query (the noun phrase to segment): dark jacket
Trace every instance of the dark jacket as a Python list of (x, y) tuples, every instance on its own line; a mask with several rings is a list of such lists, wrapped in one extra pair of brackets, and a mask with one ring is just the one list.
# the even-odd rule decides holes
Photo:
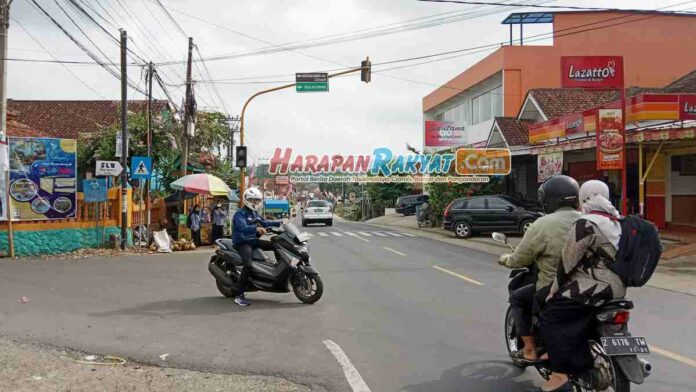
[(271, 226), (279, 227), (283, 221), (268, 221), (259, 216), (258, 213), (246, 207), (244, 207), (236, 211), (233, 218), (233, 242), (235, 245), (248, 244), (255, 244), (257, 241), (257, 234), (256, 230), (259, 225), (265, 228)]

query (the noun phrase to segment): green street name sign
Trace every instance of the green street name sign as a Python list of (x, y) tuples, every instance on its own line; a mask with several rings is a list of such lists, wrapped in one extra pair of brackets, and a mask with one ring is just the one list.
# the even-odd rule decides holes
[(296, 73), (296, 92), (329, 92), (328, 73)]

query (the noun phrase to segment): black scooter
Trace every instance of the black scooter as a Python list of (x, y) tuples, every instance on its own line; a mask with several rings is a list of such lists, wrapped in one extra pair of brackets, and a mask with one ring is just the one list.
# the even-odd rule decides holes
[[(631, 383), (642, 384), (645, 378), (652, 373), (652, 364), (636, 355), (641, 354), (649, 354), (649, 348), (645, 338), (632, 336), (628, 329), (629, 312), (634, 306), (633, 302), (626, 299), (610, 301), (598, 309), (592, 329), (592, 338), (588, 342), (594, 361), (594, 368), (582, 374), (571, 374), (569, 377), (576, 391), (599, 391), (630, 392)], [(509, 354), (517, 351), (523, 347), (523, 342), (517, 334), (514, 315), (509, 306), (505, 316), (505, 342)], [(535, 281), (535, 271), (525, 268), (511, 270), (509, 287), (509, 293)], [(532, 364), (544, 379), (548, 379), (551, 374), (547, 361), (538, 361)], [(514, 250), (503, 233), (493, 233), (493, 240), (507, 245)], [(537, 334), (536, 339), (538, 350), (545, 352), (543, 339)], [(519, 367), (528, 367), (529, 363), (513, 359), (513, 363)], [(538, 318), (535, 317), (535, 330), (539, 331)]]
[[(272, 250), (275, 256), (273, 261), (263, 250), (258, 248), (254, 250), (252, 261), (252, 269), (247, 292), (260, 291), (279, 293), (286, 293), (292, 290), (297, 298), (304, 303), (312, 304), (318, 301), (323, 293), (323, 283), (317, 271), (310, 263), (311, 259), (308, 252), (307, 245), (309, 238), (308, 233), (300, 233), (296, 226), (290, 222), (279, 228), (269, 228), (270, 240), (260, 239), (262, 249)], [(215, 279), (218, 289), (225, 297), (234, 298), (238, 292), (238, 281), (243, 263), (239, 254), (233, 247), (232, 239), (220, 239), (216, 241), (218, 247), (208, 266), (209, 271)]]

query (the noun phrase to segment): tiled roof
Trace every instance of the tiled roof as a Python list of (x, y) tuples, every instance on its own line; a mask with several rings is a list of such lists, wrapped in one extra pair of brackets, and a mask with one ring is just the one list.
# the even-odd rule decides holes
[(696, 93), (696, 69), (688, 74), (676, 80), (663, 88), (661, 92), (668, 93)]
[(37, 130), (36, 130), (29, 126), (18, 121), (17, 120), (17, 113), (11, 110), (7, 110), (7, 120), (6, 127), (8, 136), (21, 137), (50, 137), (47, 133)]
[[(36, 100), (8, 100), (8, 109), (17, 112), (17, 121), (35, 129), (40, 129), (51, 137), (64, 138), (77, 138), (79, 133), (90, 133), (105, 127), (119, 124), (120, 101), (99, 100), (91, 101)], [(146, 108), (146, 100), (129, 101), (128, 108), (129, 112), (144, 112)], [(161, 100), (153, 100), (153, 112), (160, 112), (169, 107), (167, 101)]]
[(620, 95), (618, 91), (596, 91), (573, 88), (542, 88), (540, 89), (530, 89), (528, 94), (532, 96), (538, 104), (540, 108), (547, 118), (556, 118), (575, 113), (602, 105), (619, 99)]
[(496, 117), (495, 121), (509, 146), (520, 146), (528, 144), (528, 133), (527, 126), (533, 122), (529, 120), (519, 120), (513, 117)]

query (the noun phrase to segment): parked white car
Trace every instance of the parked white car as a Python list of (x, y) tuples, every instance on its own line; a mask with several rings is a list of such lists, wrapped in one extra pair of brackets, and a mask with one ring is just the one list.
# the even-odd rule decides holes
[(301, 220), (302, 226), (306, 226), (310, 223), (324, 223), (328, 226), (332, 226), (333, 216), (332, 208), (330, 203), (324, 200), (309, 200), (301, 211)]

